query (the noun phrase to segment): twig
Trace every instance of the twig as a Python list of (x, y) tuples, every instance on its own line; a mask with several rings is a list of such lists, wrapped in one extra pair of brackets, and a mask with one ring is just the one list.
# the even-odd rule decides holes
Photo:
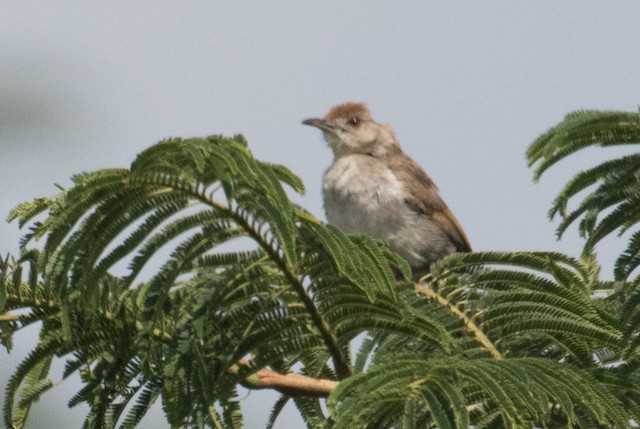
[[(266, 369), (261, 369), (245, 377), (242, 383), (245, 387), (253, 389), (274, 389), (285, 395), (293, 397), (326, 397), (338, 386), (339, 382), (325, 379), (318, 379), (300, 374), (292, 373), (282, 374), (272, 370)], [(249, 365), (246, 361), (242, 360), (237, 364), (232, 366), (229, 371), (233, 374), (238, 374), (240, 367)]]

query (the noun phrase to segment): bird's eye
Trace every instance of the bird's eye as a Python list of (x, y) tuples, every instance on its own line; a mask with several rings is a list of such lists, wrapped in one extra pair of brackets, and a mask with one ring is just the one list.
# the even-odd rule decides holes
[(360, 122), (359, 118), (355, 117), (353, 117), (348, 120), (348, 124), (353, 127), (357, 127), (360, 123)]

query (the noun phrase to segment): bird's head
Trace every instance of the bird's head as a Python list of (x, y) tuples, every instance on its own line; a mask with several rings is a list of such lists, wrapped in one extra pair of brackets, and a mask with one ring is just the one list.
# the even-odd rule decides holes
[(301, 123), (319, 128), (323, 133), (336, 158), (352, 154), (363, 154), (378, 157), (385, 157), (401, 152), (393, 131), (389, 125), (374, 122), (366, 105), (362, 103), (345, 103), (333, 107), (323, 119), (317, 118), (306, 119)]

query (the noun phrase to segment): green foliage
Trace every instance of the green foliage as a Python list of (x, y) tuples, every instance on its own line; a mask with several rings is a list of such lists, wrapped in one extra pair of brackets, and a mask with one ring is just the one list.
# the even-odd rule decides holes
[[(392, 265), (410, 276), (406, 263), (380, 243), (359, 237), (348, 237), (337, 229), (321, 225), (315, 218), (290, 202), (282, 185), (302, 192), (302, 182), (285, 168), (255, 161), (241, 136), (231, 139), (215, 136), (210, 138), (161, 142), (139, 155), (130, 169), (104, 170), (75, 176), (73, 187), (51, 198), (23, 204), (13, 211), (10, 219), (18, 219), (23, 226), (31, 222), (23, 244), (26, 250), (37, 238), (46, 240), (39, 250), (24, 251), (34, 271), (24, 280), (23, 261), (6, 261), (2, 270), (4, 313), (29, 305), (34, 314), (18, 317), (2, 327), (3, 340), (8, 345), (14, 332), (34, 321), (43, 320), (40, 345), (17, 371), (6, 392), (5, 423), (21, 426), (21, 420), (14, 408), (15, 397), (33, 389), (30, 374), (44, 360), (58, 355), (67, 358), (65, 376), (79, 371), (85, 386), (69, 403), (87, 402), (92, 410), (85, 423), (89, 427), (134, 426), (159, 396), (171, 425), (239, 427), (236, 387), (252, 370), (271, 365), (285, 372), (295, 364), (303, 364), (307, 373), (328, 378), (347, 376), (350, 372), (343, 349), (359, 331), (366, 313), (379, 331), (407, 328), (413, 316), (419, 318), (425, 329), (424, 339), (436, 345), (448, 340), (448, 333), (427, 318), (409, 315), (398, 298), (398, 287)], [(238, 373), (230, 369), (248, 355), (251, 363)], [(147, 280), (143, 274), (155, 260), (163, 263)], [(347, 291), (338, 302), (334, 301), (338, 291)]]
[[(577, 174), (568, 182), (555, 199), (549, 212), (550, 218), (560, 214), (562, 219), (558, 228), (558, 236), (562, 235), (570, 225), (579, 220), (579, 233), (586, 238), (585, 252), (589, 252), (601, 240), (618, 229), (620, 236), (637, 224), (640, 219), (640, 154), (636, 153), (607, 161)], [(530, 165), (536, 165), (534, 176), (537, 180), (550, 167), (571, 154), (590, 146), (600, 146), (604, 147), (640, 143), (640, 113), (580, 111), (567, 115), (564, 121), (536, 139), (527, 152), (527, 158)], [(627, 249), (616, 260), (615, 279), (626, 280), (640, 264), (640, 233), (636, 232), (631, 236)], [(568, 210), (569, 201), (583, 191), (587, 192), (575, 209)]]
[[(255, 160), (242, 136), (163, 141), (141, 153), (129, 169), (111, 169), (75, 175), (71, 189), (18, 206), (9, 217), (27, 229), (20, 258), (8, 257), (0, 263), (0, 342), (10, 350), (14, 334), (30, 324), (40, 323), (39, 343), (9, 379), (3, 413), (6, 426), (25, 427), (31, 405), (54, 384), (48, 374), (53, 359), (65, 359), (65, 378), (77, 372), (84, 383), (68, 404), (89, 404), (85, 428), (134, 428), (159, 399), (172, 427), (242, 428), (243, 422), (237, 387), (260, 388), (259, 370), (294, 371), (312, 378), (341, 381), (328, 400), (328, 416), (315, 395), (277, 399), (268, 424), (273, 425), (285, 404), (292, 399), (308, 427), (348, 428), (429, 427), (629, 427), (631, 419), (640, 420), (640, 280), (626, 280), (638, 265), (640, 240), (634, 235), (616, 267), (617, 282), (601, 280), (593, 246), (612, 231), (633, 227), (637, 219), (635, 165), (640, 156), (627, 156), (577, 174), (556, 200), (551, 213), (563, 215), (560, 232), (578, 218), (587, 242), (580, 258), (547, 252), (490, 252), (453, 255), (436, 264), (422, 282), (414, 285), (408, 265), (382, 242), (345, 233), (324, 224), (290, 201), (286, 191), (303, 192), (302, 182), (286, 168)], [(540, 162), (536, 177), (558, 160), (589, 144), (611, 145), (638, 141), (638, 114), (585, 112), (574, 114), (537, 140), (529, 151), (530, 163)], [(598, 186), (574, 212), (567, 212), (568, 199), (593, 185)], [(348, 351), (357, 336), (358, 350)]]
[(465, 428), (472, 424), (476, 427), (533, 427), (537, 424), (554, 420), (553, 414), (561, 410), (567, 426), (590, 426), (609, 423), (622, 427), (628, 427), (628, 414), (617, 401), (613, 400), (605, 387), (586, 372), (544, 358), (514, 358), (501, 360), (481, 358), (477, 359), (444, 358), (432, 359), (424, 356), (396, 354), (393, 358), (373, 366), (368, 373), (356, 375), (342, 383), (331, 398), (330, 405), (334, 410), (333, 427), (356, 428), (386, 428), (401, 420), (409, 413), (416, 427)]

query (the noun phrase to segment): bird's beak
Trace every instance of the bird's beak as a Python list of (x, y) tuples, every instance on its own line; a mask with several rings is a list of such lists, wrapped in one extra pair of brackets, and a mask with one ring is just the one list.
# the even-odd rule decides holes
[(323, 131), (332, 132), (333, 132), (333, 126), (327, 123), (324, 119), (315, 118), (312, 118), (304, 120), (303, 119), (302, 124), (303, 124), (316, 127)]

